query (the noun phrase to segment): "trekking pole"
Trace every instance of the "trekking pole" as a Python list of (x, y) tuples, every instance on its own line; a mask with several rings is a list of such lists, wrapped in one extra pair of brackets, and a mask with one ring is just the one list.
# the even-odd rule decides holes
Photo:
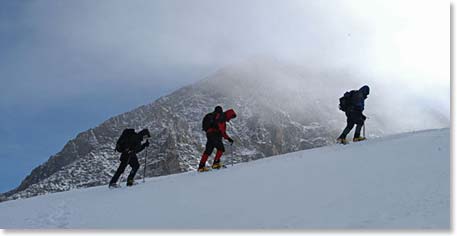
[(231, 151), (231, 166), (233, 166), (234, 159), (233, 161), (234, 157), (233, 152), (233, 142), (230, 146), (232, 147), (230, 147)]
[(366, 138), (365, 131), (365, 124), (364, 122), (362, 129), (363, 127), (363, 137)]
[[(146, 170), (147, 162), (147, 146), (145, 152), (144, 168), (143, 179), (143, 184), (145, 181)], [(149, 142), (149, 138), (148, 137), (147, 142)]]
[(363, 128), (363, 137), (366, 138), (365, 130), (366, 128), (366, 120), (370, 119), (368, 118), (370, 117), (366, 117), (365, 121), (364, 119)]

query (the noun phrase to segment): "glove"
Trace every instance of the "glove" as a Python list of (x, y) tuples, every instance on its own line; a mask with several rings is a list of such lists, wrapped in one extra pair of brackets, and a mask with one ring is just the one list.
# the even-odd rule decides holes
[(234, 142), (234, 140), (233, 139), (229, 137), (227, 140), (231, 143), (229, 144), (233, 144)]
[(150, 144), (148, 140), (143, 144), (145, 146), (143, 147), (148, 147)]

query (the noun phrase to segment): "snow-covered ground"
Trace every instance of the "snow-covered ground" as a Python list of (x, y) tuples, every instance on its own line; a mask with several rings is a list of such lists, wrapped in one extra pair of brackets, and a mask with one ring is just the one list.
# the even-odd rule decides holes
[(111, 190), (104, 186), (46, 195), (33, 198), (0, 203), (0, 228), (12, 229), (27, 228), (95, 228), (111, 229), (115, 228), (156, 229), (437, 229), (450, 230), (450, 132), (448, 128), (393, 136), (344, 146), (336, 145), (287, 154), (236, 165), (222, 170), (203, 173), (193, 172), (147, 179), (146, 183), (131, 187)]

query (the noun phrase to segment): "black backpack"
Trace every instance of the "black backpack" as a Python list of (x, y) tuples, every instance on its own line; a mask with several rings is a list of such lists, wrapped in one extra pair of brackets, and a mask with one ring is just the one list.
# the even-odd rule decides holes
[(345, 112), (349, 110), (353, 105), (353, 96), (358, 92), (355, 90), (351, 90), (353, 91), (345, 92), (344, 95), (339, 100), (339, 108), (340, 110)]
[(116, 151), (121, 153), (126, 151), (129, 147), (129, 140), (136, 134), (134, 129), (124, 129), (121, 135), (117, 141), (116, 143), (116, 147), (115, 149)]
[(211, 128), (217, 128), (216, 115), (216, 114), (217, 113), (213, 112), (205, 115), (202, 122), (202, 130), (206, 132)]

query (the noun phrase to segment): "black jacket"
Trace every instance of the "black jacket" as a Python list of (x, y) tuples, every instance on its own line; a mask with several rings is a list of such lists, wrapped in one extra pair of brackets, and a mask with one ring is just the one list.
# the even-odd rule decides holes
[(127, 146), (126, 152), (129, 153), (138, 153), (142, 151), (146, 146), (146, 144), (142, 144), (143, 138), (141, 135), (135, 133), (135, 134), (130, 136), (127, 140), (127, 143), (126, 148)]

